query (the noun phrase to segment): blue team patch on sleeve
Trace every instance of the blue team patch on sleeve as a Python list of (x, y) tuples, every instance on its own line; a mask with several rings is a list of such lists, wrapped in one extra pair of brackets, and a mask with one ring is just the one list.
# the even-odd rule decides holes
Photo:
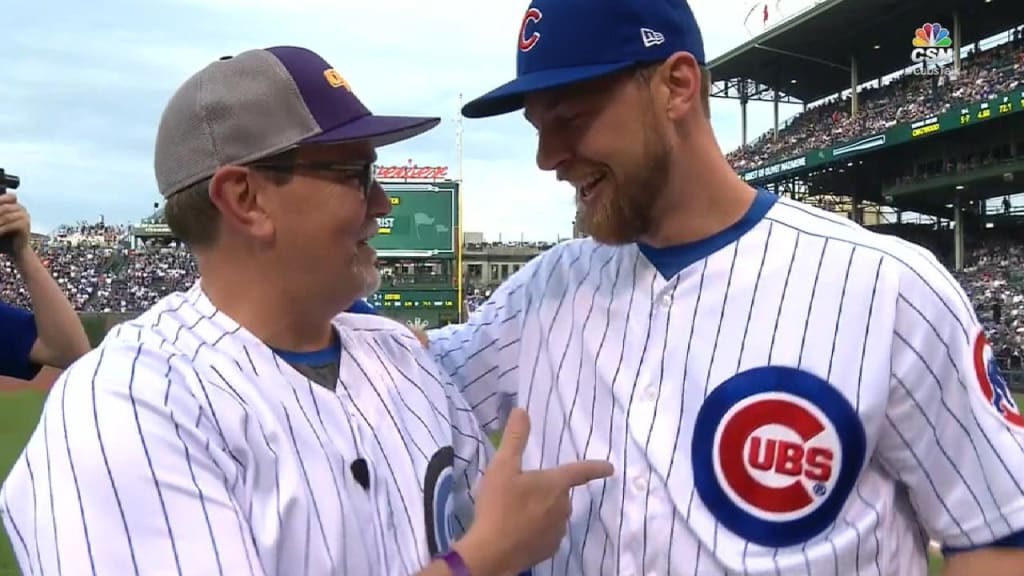
[(980, 329), (976, 331), (973, 347), (973, 362), (975, 370), (977, 389), (981, 394), (991, 413), (1001, 419), (1006, 425), (1018, 431), (1024, 431), (1024, 413), (1017, 404), (1007, 382), (1000, 369), (991, 346), (984, 332)]
[(31, 380), (37, 375), (41, 367), (32, 363), (30, 359), (30, 352), (37, 339), (37, 334), (34, 315), (29, 311), (0, 303), (0, 375), (26, 380)]

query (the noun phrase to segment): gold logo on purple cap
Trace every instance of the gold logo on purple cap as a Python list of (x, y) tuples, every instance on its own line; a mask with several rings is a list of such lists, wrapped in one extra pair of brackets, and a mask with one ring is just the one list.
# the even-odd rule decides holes
[(352, 89), (348, 82), (333, 68), (330, 68), (324, 71), (324, 75), (329, 84), (334, 88), (344, 87), (347, 91), (352, 92)]

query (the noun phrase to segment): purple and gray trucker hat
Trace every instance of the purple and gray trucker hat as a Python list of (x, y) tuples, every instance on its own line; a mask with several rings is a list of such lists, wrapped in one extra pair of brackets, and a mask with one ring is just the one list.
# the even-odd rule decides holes
[(373, 115), (355, 95), (347, 81), (319, 55), (305, 48), (281, 46), (247, 51), (212, 63), (191, 77), (175, 92), (162, 115), (155, 144), (155, 171), (160, 192), (166, 198), (212, 175), (222, 165), (249, 163), (302, 144), (366, 141), (376, 147), (392, 144), (426, 132), (439, 124), (440, 119), (431, 117), (405, 117)]

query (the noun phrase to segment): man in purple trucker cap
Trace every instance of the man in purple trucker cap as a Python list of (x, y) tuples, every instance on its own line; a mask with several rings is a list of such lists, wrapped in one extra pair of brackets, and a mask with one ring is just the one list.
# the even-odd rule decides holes
[(943, 544), (946, 575), (1024, 573), (1024, 417), (1009, 392), (966, 295), (932, 256), (894, 237), (873, 234), (850, 221), (746, 184), (725, 160), (709, 122), (709, 78), (699, 26), (685, 0), (533, 0), (515, 37), (516, 78), (465, 105), (464, 115), (477, 118), (521, 110), (538, 135), (536, 164), (574, 187), (585, 238), (562, 243), (531, 262), (503, 284), (467, 323), (428, 332), (429, 347), (489, 429), (499, 430), (513, 405), (543, 424), (523, 455), (529, 466), (550, 466), (571, 458), (609, 459), (618, 472), (612, 479), (574, 491), (570, 533), (553, 559), (534, 568), (534, 574), (805, 575), (925, 576), (928, 570), (927, 539)]
[(391, 203), (373, 175), (376, 148), (418, 135), (439, 123), (437, 118), (375, 116), (358, 100), (345, 78), (317, 54), (295, 46), (246, 51), (210, 64), (184, 82), (167, 103), (156, 138), (155, 169), (169, 227), (193, 250), (201, 277), (188, 292), (169, 295), (136, 319), (115, 326), (102, 344), (65, 371), (50, 393), (39, 427), (3, 485), (1, 510), (24, 574), (50, 573), (301, 576), (354, 575), (510, 576), (553, 554), (566, 530), (571, 488), (612, 474), (608, 462), (577, 462), (541, 471), (523, 472), (520, 459), (530, 428), (525, 412), (515, 411), (500, 449), (494, 452), (465, 401), (406, 327), (382, 316), (343, 312), (377, 288), (374, 250), (366, 243)]

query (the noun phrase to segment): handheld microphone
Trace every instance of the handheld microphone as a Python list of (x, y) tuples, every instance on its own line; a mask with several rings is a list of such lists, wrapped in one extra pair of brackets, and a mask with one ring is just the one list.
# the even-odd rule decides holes
[[(6, 194), (8, 188), (12, 190), (17, 189), (20, 185), (20, 178), (11, 174), (7, 174), (3, 168), (0, 168), (0, 195)], [(8, 237), (0, 237), (0, 253), (10, 253), (12, 249), (12, 239)]]
[(0, 194), (5, 193), (8, 188), (13, 190), (18, 188), (20, 185), (20, 178), (12, 174), (7, 174), (3, 168), (0, 168)]

